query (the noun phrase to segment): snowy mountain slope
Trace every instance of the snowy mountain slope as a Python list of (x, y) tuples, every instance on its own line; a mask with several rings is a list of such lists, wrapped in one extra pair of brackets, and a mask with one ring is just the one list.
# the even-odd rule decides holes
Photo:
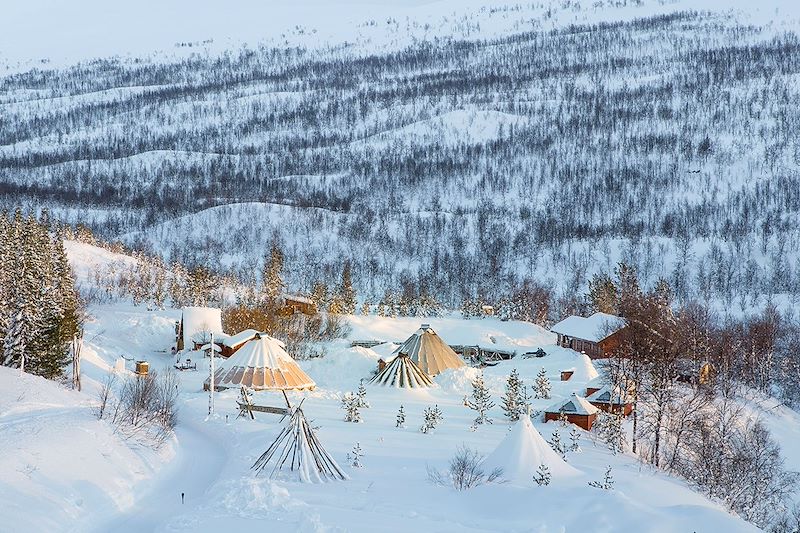
[[(360, 296), (372, 300), (406, 282), (423, 284), (448, 305), (457, 306), (466, 294), (496, 299), (523, 278), (548, 280), (556, 292), (576, 293), (599, 264), (613, 268), (612, 257), (629, 256), (651, 285), (661, 275), (671, 281), (681, 302), (696, 294), (730, 309), (736, 296), (748, 293), (738, 308), (757, 307), (774, 294), (786, 301), (800, 294), (798, 217), (796, 143), (791, 133), (797, 124), (797, 26), (789, 9), (708, 2), (708, 11), (690, 11), (684, 2), (540, 3), (523, 6), (437, 3), (397, 7), (443, 17), (445, 22), (428, 26), (412, 17), (355, 28), (386, 40), (355, 39), (345, 47), (308, 34), (310, 42), (294, 48), (267, 45), (138, 61), (111, 58), (62, 69), (21, 73), (0, 80), (5, 121), (0, 123), (0, 178), (7, 204), (47, 205), (67, 221), (87, 223), (107, 238), (155, 249), (187, 262), (253, 272), (264, 246), (237, 247), (237, 257), (224, 243), (262, 243), (276, 235), (286, 242), (307, 241), (288, 259), (299, 289), (306, 290), (313, 279), (327, 279), (351, 259)], [(264, 213), (287, 213), (280, 205), (290, 205), (292, 226), (271, 215), (255, 214), (270, 227), (224, 220), (257, 209), (203, 209), (217, 205), (262, 202)], [(420, 30), (414, 41), (391, 47), (393, 21)], [(380, 3), (342, 14), (363, 16), (390, 5)], [(92, 207), (85, 216), (75, 205)]]

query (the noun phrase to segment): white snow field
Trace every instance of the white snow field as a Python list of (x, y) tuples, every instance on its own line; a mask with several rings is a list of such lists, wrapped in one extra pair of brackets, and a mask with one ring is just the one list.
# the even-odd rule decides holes
[[(254, 475), (251, 466), (282, 428), (280, 416), (257, 413), (255, 420), (237, 418), (236, 389), (216, 393), (216, 416), (207, 417), (208, 395), (201, 391), (209, 361), (200, 359), (197, 371), (181, 372), (179, 419), (174, 439), (157, 453), (120, 440), (109, 425), (94, 418), (92, 411), (98, 384), (120, 356), (148, 360), (156, 370), (170, 368), (175, 360), (170, 353), (178, 310), (151, 311), (125, 303), (92, 306), (85, 337), (83, 394), (60, 385), (0, 367), (0, 496), (1, 531), (249, 531), (539, 531), (736, 532), (756, 529), (694, 491), (684, 482), (641, 466), (632, 455), (614, 455), (587, 433), (581, 434), (581, 451), (566, 454), (572, 476), (554, 476), (550, 486), (538, 487), (524, 470), (532, 466), (522, 452), (532, 449), (525, 435), (505, 439), (512, 427), (497, 406), (489, 412), (495, 423), (470, 430), (475, 413), (462, 405), (477, 369), (467, 367), (436, 376), (434, 388), (411, 390), (368, 386), (367, 399), (372, 406), (361, 410), (363, 423), (344, 422), (340, 396), (357, 388), (394, 344), (379, 345), (376, 349), (350, 348), (348, 339), (330, 343), (327, 357), (299, 363), (318, 384), (313, 392), (289, 394), (294, 405), (304, 400), (303, 408), (326, 449), (345, 470), (351, 480), (307, 485), (287, 476), (275, 479)], [(498, 405), (506, 377), (514, 367), (529, 385), (542, 366), (553, 383), (552, 398), (533, 400), (536, 411), (583, 388), (597, 374), (591, 362), (575, 352), (553, 346), (554, 336), (531, 323), (446, 318), (427, 320), (444, 339), (452, 343), (496, 344), (522, 352), (541, 346), (548, 352), (544, 358), (516, 359), (485, 369), (485, 379)], [(519, 468), (504, 475), (513, 482), (495, 483), (460, 492), (428, 482), (428, 467), (443, 470), (461, 445), (487, 456), (500, 446), (519, 454), (504, 462)], [(351, 339), (403, 340), (419, 326), (419, 320), (353, 316)], [(68, 252), (82, 283), (90, 283), (88, 264), (123, 258), (84, 244), (69, 243)], [(419, 432), (424, 407), (438, 405), (444, 413), (444, 421), (430, 435)], [(796, 413), (763, 409), (768, 424), (800, 427)], [(546, 441), (557, 428), (566, 440), (570, 429), (535, 416), (532, 425)], [(588, 486), (589, 481), (600, 480), (610, 464), (615, 482), (614, 490), (606, 491)], [(364, 449), (363, 468), (348, 467), (347, 454), (357, 442)], [(255, 393), (258, 404), (282, 405), (278, 393)], [(395, 428), (395, 415), (402, 404), (406, 414), (406, 428)], [(558, 382), (561, 369), (577, 369), (570, 381)], [(788, 455), (789, 467), (800, 461), (796, 455)], [(791, 439), (793, 433), (785, 431), (775, 437)]]

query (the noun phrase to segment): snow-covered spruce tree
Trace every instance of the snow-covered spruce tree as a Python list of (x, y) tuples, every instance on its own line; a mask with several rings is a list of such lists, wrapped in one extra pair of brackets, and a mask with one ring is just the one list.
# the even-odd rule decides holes
[(352, 280), (352, 268), (351, 261), (346, 260), (342, 272), (341, 282), (339, 288), (337, 302), (340, 307), (337, 312), (340, 314), (354, 314), (356, 307), (356, 295)]
[(581, 451), (580, 444), (580, 439), (581, 433), (577, 426), (573, 425), (570, 431), (570, 437), (569, 452), (577, 452)]
[(62, 375), (65, 367), (70, 362), (69, 343), (81, 327), (79, 305), (70, 267), (61, 241), (49, 233), (50, 225), (46, 212), (38, 222), (33, 216), (24, 217), (18, 208), (11, 220), (4, 213), (0, 218), (0, 243), (0, 293), (0, 332), (2, 336), (3, 356), (0, 361), (4, 364), (19, 367), (24, 360), (24, 371), (49, 378), (56, 378)]
[(406, 418), (403, 406), (401, 405), (397, 414), (396, 421), (396, 428), (405, 428), (405, 422)]
[(601, 412), (598, 416), (597, 420), (593, 429), (608, 448), (615, 455), (624, 451), (626, 440), (623, 425), (623, 419), (621, 414), (612, 414)]
[(517, 421), (519, 418), (527, 413), (528, 404), (525, 389), (523, 382), (520, 378), (517, 369), (513, 369), (508, 378), (506, 384), (505, 394), (501, 397), (501, 405), (505, 415), (510, 421)]
[(361, 458), (363, 458), (364, 454), (358, 441), (353, 448), (351, 452), (349, 452), (347, 456), (347, 460), (351, 467), (358, 468), (362, 468)]
[(549, 443), (552, 449), (558, 454), (562, 457), (562, 459), (566, 460), (566, 448), (563, 442), (562, 443), (560, 432), (557, 427), (553, 432)]
[(613, 490), (614, 480), (612, 474), (612, 469), (609, 464), (605, 473), (603, 481), (594, 481), (588, 482), (588, 485), (597, 488), (605, 490)]
[(547, 376), (544, 368), (541, 368), (535, 380), (534, 385), (534, 397), (538, 399), (549, 399), (551, 391), (551, 384)]
[(341, 403), (341, 408), (346, 411), (344, 421), (357, 423), (362, 421), (358, 405), (358, 397), (351, 392), (347, 392), (342, 398)]
[(356, 395), (357, 407), (360, 408), (369, 408), (370, 406), (366, 399), (367, 390), (366, 390), (363, 379), (361, 379), (359, 385)]
[(264, 264), (262, 274), (262, 296), (267, 307), (273, 307), (277, 306), (279, 299), (285, 288), (285, 284), (282, 276), (284, 261), (284, 256), (279, 242), (273, 241), (270, 251), (269, 256), (264, 258)]
[(368, 302), (364, 301), (361, 307), (361, 315), (363, 316), (367, 316), (370, 314), (371, 306)]
[(552, 476), (550, 472), (549, 468), (546, 464), (542, 463), (538, 468), (536, 473), (534, 476), (534, 481), (540, 486), (546, 486), (550, 484)]
[(423, 412), (423, 424), (420, 429), (421, 432), (427, 434), (437, 427), (439, 423), (443, 420), (443, 414), (436, 404), (434, 407), (427, 407)]
[(476, 424), (492, 423), (492, 419), (487, 416), (488, 411), (496, 405), (491, 399), (491, 395), (488, 388), (486, 387), (482, 373), (479, 373), (471, 384), (473, 388), (471, 398), (467, 400), (467, 406), (478, 413), (478, 415), (475, 420)]

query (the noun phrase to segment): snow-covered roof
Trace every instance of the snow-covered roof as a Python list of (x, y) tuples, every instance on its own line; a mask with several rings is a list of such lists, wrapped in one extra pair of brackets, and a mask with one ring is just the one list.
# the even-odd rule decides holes
[(458, 368), (466, 365), (449, 345), (442, 340), (428, 324), (422, 324), (420, 328), (404, 342), (401, 346), (396, 349), (392, 355), (407, 355), (421, 370), (429, 375), (434, 376), (449, 368)]
[(283, 299), (288, 300), (314, 305), (314, 301), (310, 298), (302, 295), (296, 294), (291, 294), (285, 293), (281, 295)]
[(555, 404), (546, 409), (546, 412), (551, 413), (558, 413), (563, 412), (567, 414), (585, 415), (589, 415), (599, 412), (598, 408), (594, 406), (585, 398), (573, 393), (570, 397)]
[(522, 416), (493, 452), (482, 463), (483, 470), (488, 472), (496, 468), (501, 468), (505, 479), (525, 485), (531, 485), (538, 470), (542, 464), (547, 466), (553, 479), (575, 475), (581, 473), (563, 460), (550, 446), (532, 424), (528, 416)]
[(370, 380), (370, 383), (401, 388), (421, 388), (433, 386), (432, 378), (423, 371), (407, 356), (403, 355), (399, 355), (392, 360), (382, 371)]
[(594, 402), (618, 405), (631, 402), (630, 394), (625, 394), (620, 386), (605, 385), (587, 398), (588, 402)]
[(252, 329), (246, 329), (236, 334), (232, 335), (225, 338), (222, 342), (222, 344), (230, 348), (234, 348), (256, 337), (260, 332), (256, 330)]
[[(316, 383), (303, 371), (286, 351), (282, 342), (265, 334), (261, 334), (256, 338), (249, 341), (226, 361), (221, 366), (215, 373), (215, 386), (220, 389), (237, 387), (244, 385), (257, 390), (313, 389)], [(207, 386), (210, 380), (206, 380)]]
[(552, 332), (592, 342), (598, 342), (602, 340), (621, 329), (625, 326), (625, 321), (620, 317), (605, 313), (595, 313), (588, 317), (570, 316), (551, 327)]
[[(186, 307), (182, 309), (183, 338), (185, 347), (190, 347), (195, 338), (198, 342), (206, 342), (210, 339), (205, 338), (205, 333), (214, 333), (216, 340), (221, 340), (226, 337), (222, 330), (221, 311), (219, 308), (198, 307)], [(196, 333), (201, 335), (196, 337)]]

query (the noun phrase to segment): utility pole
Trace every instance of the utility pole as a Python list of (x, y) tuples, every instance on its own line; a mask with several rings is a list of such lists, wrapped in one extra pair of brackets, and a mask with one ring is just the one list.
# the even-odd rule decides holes
[(209, 394), (209, 398), (208, 415), (210, 416), (214, 414), (214, 400), (215, 378), (215, 349), (213, 331), (210, 336), (210, 359)]

